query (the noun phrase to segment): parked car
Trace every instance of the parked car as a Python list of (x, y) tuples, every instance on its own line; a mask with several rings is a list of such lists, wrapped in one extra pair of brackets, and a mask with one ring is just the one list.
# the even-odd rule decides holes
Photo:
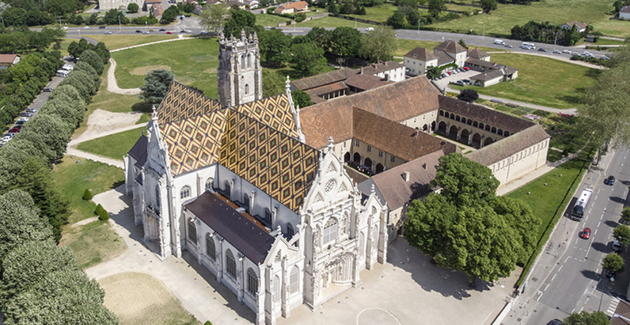
[(466, 71), (469, 71), (471, 69), (468, 67), (464, 67), (462, 68)]
[(572, 55), (582, 56), (581, 55), (581, 54), (577, 52), (573, 52)]
[(32, 108), (28, 108), (27, 107), (26, 112), (32, 113), (36, 113), (38, 110), (39, 109)]
[(8, 134), (3, 135), (1, 139), (4, 140), (9, 140), (13, 138), (14, 136), (14, 134), (6, 133)]
[(562, 52), (558, 50), (555, 50), (551, 53), (557, 54), (561, 54)]
[(621, 252), (623, 249), (619, 241), (618, 240), (614, 240), (612, 247), (613, 251), (617, 252)]
[(180, 33), (187, 33), (187, 31), (185, 30), (181, 30)]
[(99, 29), (104, 29), (107, 27), (104, 25), (100, 26), (99, 25)]
[(29, 121), (29, 118), (27, 117), (19, 117), (18, 119), (18, 123), (19, 121), (23, 121), (25, 122)]
[(562, 53), (569, 54), (571, 54), (571, 51), (567, 49), (566, 49), (562, 51)]
[(166, 34), (174, 34), (170, 31), (167, 31)]
[(610, 60), (610, 58), (608, 56), (604, 55), (600, 58), (606, 60)]
[(372, 27), (368, 27), (364, 30), (369, 31), (374, 31), (374, 28)]
[(563, 325), (563, 324), (560, 320), (556, 319), (553, 320), (546, 324), (549, 325)]
[(21, 130), (22, 129), (16, 128), (12, 128), (7, 132), (12, 133), (19, 133)]
[(104, 34), (112, 34), (112, 32), (110, 31), (105, 31)]
[(20, 129), (24, 126), (22, 125), (14, 125), (12, 129), (17, 129), (22, 130)]
[(504, 45), (505, 43), (503, 40), (499, 39), (495, 39), (493, 43), (496, 44), (500, 45)]
[(31, 113), (25, 112), (21, 112), (19, 115), (19, 116), (24, 117), (31, 117), (34, 115)]
[(160, 29), (158, 30), (160, 31), (166, 31), (166, 29), (162, 28)]
[(22, 125), (26, 123), (26, 121), (22, 121), (19, 120), (14, 124), (18, 125)]
[(207, 35), (210, 33), (206, 31), (202, 31), (201, 30), (200, 35)]
[(85, 29), (89, 29), (89, 26), (85, 25), (87, 26), (82, 27)]
[(462, 79), (461, 81), (466, 84), (470, 84), (470, 80), (468, 79)]
[(544, 48), (539, 48), (538, 51), (542, 52), (546, 52), (548, 51)]
[(53, 89), (51, 88), (45, 88), (44, 87), (43, 92), (52, 92)]
[(461, 86), (465, 86), (465, 84), (460, 80), (453, 83), (456, 85)]
[(584, 239), (589, 239), (591, 234), (591, 229), (589, 228), (584, 228), (582, 232), (580, 233), (580, 237)]

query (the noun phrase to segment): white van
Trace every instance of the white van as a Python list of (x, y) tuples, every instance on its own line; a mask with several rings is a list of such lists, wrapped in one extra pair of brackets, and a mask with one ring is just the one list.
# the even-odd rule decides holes
[(534, 49), (536, 48), (534, 44), (533, 43), (523, 42), (521, 46), (521, 48), (529, 50)]
[(75, 68), (73, 66), (68, 64), (64, 64), (61, 68), (61, 70), (71, 71)]
[(503, 40), (499, 39), (495, 39), (494, 42), (494, 44), (503, 45), (505, 45), (505, 42)]

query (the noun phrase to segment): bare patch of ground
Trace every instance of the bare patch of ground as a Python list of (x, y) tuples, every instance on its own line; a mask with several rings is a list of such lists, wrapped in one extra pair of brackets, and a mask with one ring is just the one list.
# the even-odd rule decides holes
[(184, 309), (179, 302), (168, 290), (161, 281), (147, 274), (130, 272), (116, 274), (97, 280), (105, 292), (104, 304), (108, 309), (118, 316), (120, 324), (146, 325), (165, 324), (200, 324), (197, 320)]
[(88, 126), (87, 130), (78, 137), (74, 142), (81, 142), (102, 136), (106, 134), (110, 134), (112, 130), (121, 129), (127, 127), (131, 127), (135, 126), (137, 121), (141, 118), (142, 114), (138, 113), (117, 113), (105, 111), (106, 110), (96, 109), (89, 117), (87, 122)]
[(149, 66), (133, 68), (129, 73), (132, 75), (145, 75), (150, 71), (160, 69), (165, 69), (170, 71), (172, 67), (165, 65), (151, 65)]

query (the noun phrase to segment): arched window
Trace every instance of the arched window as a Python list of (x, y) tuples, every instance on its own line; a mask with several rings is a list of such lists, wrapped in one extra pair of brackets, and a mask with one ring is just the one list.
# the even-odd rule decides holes
[(252, 268), (249, 268), (247, 272), (247, 291), (252, 295), (256, 295), (258, 288), (258, 280), (257, 276), (255, 272)]
[(216, 260), (216, 248), (214, 240), (209, 234), (207, 237), (206, 235), (206, 253), (212, 260)]
[(274, 278), (274, 286), (273, 284), (274, 295), (273, 299), (274, 301), (278, 301), (280, 298), (280, 280), (278, 276), (276, 275)]
[(231, 187), (229, 182), (227, 180), (225, 183), (225, 189), (226, 195), (229, 197), (227, 198), (231, 198)]
[(247, 83), (245, 86), (245, 94), (248, 94), (249, 92), (249, 86)]
[(265, 221), (266, 221), (270, 223), (271, 223), (272, 215), (271, 211), (267, 208), (266, 207), (264, 211), (264, 215)]
[(248, 213), (249, 213), (250, 207), (250, 198), (248, 194), (244, 194), (243, 197), (243, 206)]
[(236, 262), (234, 256), (229, 248), (226, 252), (226, 270), (227, 274), (231, 276), (232, 278), (236, 278)]
[(245, 55), (242, 55), (241, 58), (241, 68), (244, 69), (246, 68), (246, 62), (245, 62), (246, 60)]
[(326, 224), (326, 225), (323, 232), (323, 243), (326, 244), (332, 241), (336, 238), (337, 234), (337, 220), (334, 218), (330, 218)]
[(195, 221), (194, 223), (193, 219), (189, 219), (188, 224), (188, 238), (193, 244), (197, 245), (197, 235)]
[(190, 197), (191, 188), (188, 186), (184, 186), (181, 190), (180, 194), (180, 198), (183, 199)]
[(289, 290), (291, 294), (295, 293), (299, 291), (299, 268), (296, 266), (294, 266), (291, 271), (290, 276), (289, 286)]
[(159, 186), (156, 185), (155, 190), (155, 209), (158, 214), (160, 213), (161, 203), (160, 194), (160, 190)]
[(290, 224), (292, 223), (288, 223), (287, 226), (287, 238), (290, 239), (292, 238), (294, 234), (294, 230), (292, 225)]
[(247, 67), (248, 69), (251, 68), (252, 62), (252, 56), (253, 55), (249, 54), (247, 56)]
[(208, 178), (205, 185), (205, 190), (210, 191), (213, 189), (213, 178)]

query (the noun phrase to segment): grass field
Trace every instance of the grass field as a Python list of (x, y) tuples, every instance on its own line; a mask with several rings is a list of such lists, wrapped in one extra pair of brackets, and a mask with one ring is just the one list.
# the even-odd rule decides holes
[[(544, 175), (514, 191), (506, 195), (511, 198), (524, 200), (532, 208), (534, 215), (542, 222), (537, 234), (539, 240), (536, 250), (524, 268), (523, 275), (525, 275), (536, 257), (541, 251), (555, 225), (563, 214), (565, 208), (571, 200), (580, 182), (582, 176), (591, 161), (587, 159), (576, 158), (561, 165)], [(522, 276), (518, 284), (522, 281)]]
[(290, 21), (290, 19), (283, 17), (274, 15), (266, 14), (257, 14), (256, 16), (255, 14), (256, 20), (256, 25), (273, 27), (277, 27), (279, 22), (280, 23), (285, 23)]
[(108, 222), (97, 220), (84, 225), (76, 227), (66, 226), (64, 230), (63, 237), (60, 245), (69, 247), (73, 252), (82, 270), (112, 259), (125, 251), (127, 247), (124, 241), (115, 231)]
[(143, 131), (146, 135), (146, 128), (139, 128), (118, 133), (84, 142), (78, 145), (79, 150), (122, 161), (122, 157), (130, 150), (137, 141)]
[(588, 87), (595, 83), (599, 70), (572, 64), (558, 60), (530, 55), (504, 53), (506, 54), (493, 54), (490, 60), (513, 67), (518, 68), (518, 78), (512, 81), (499, 83), (499, 84), (484, 88), (472, 86), (466, 87), (452, 86), (457, 89), (470, 88), (482, 94), (520, 101), (546, 106), (564, 109), (577, 107), (580, 103), (580, 95)]
[(566, 22), (577, 20), (591, 24), (599, 31), (606, 35), (623, 37), (630, 34), (630, 23), (616, 20), (610, 20), (610, 13), (613, 1), (589, 0), (545, 0), (547, 1), (534, 2), (530, 5), (499, 5), (498, 9), (489, 15), (484, 14), (466, 17), (446, 22), (438, 23), (431, 26), (438, 28), (466, 32), (472, 29), (476, 34), (482, 34), (484, 23), (486, 35), (495, 34), (508, 35), (513, 25), (522, 25), (531, 20), (540, 21), (548, 21), (554, 24), (560, 25)]
[(355, 17), (361, 19), (379, 22), (386, 22), (389, 17), (392, 16), (395, 11), (397, 11), (397, 7), (390, 3), (386, 3), (379, 6), (370, 7), (366, 7), (366, 15), (356, 15), (352, 14), (347, 16)]
[(584, 43), (585, 45), (590, 46), (594, 46), (613, 45), (627, 45), (627, 43), (625, 41), (610, 39), (599, 38), (596, 43)]
[(77, 157), (64, 156), (62, 160), (53, 167), (53, 176), (59, 190), (62, 194), (70, 203), (70, 208), (71, 214), (68, 219), (69, 225), (94, 216), (95, 204), (90, 201), (86, 201), (82, 199), (85, 189), (90, 189), (93, 195), (101, 193), (114, 188), (120, 185), (124, 182), (124, 174), (121, 169), (101, 163), (92, 161)]
[(121, 325), (143, 325), (162, 324), (195, 325), (201, 323), (194, 316), (189, 314), (169, 291), (162, 282), (146, 274), (128, 272), (113, 275), (97, 280), (105, 292), (104, 305), (118, 317)]
[(218, 66), (218, 40), (214, 38), (199, 39), (180, 41), (175, 45), (168, 43), (156, 44), (112, 53), (112, 57), (117, 61), (116, 78), (120, 88), (135, 88), (143, 85), (146, 72), (158, 68), (169, 68), (175, 75), (175, 79), (179, 82), (200, 89), (209, 97), (217, 98), (216, 70)]
[[(324, 18), (316, 19), (309, 21), (296, 24), (297, 27), (329, 27), (333, 28), (340, 27), (355, 27), (355, 21), (340, 18), (332, 17), (326, 17)], [(356, 27), (362, 28), (367, 27), (373, 27), (375, 25), (356, 22)]]
[(99, 42), (104, 42), (108, 49), (112, 50), (130, 46), (153, 42), (165, 40), (178, 38), (178, 35), (167, 35), (162, 33), (164, 32), (158, 32), (161, 34), (147, 35), (124, 35), (124, 37), (119, 36), (114, 34), (106, 35), (89, 35), (88, 37), (93, 39)]

